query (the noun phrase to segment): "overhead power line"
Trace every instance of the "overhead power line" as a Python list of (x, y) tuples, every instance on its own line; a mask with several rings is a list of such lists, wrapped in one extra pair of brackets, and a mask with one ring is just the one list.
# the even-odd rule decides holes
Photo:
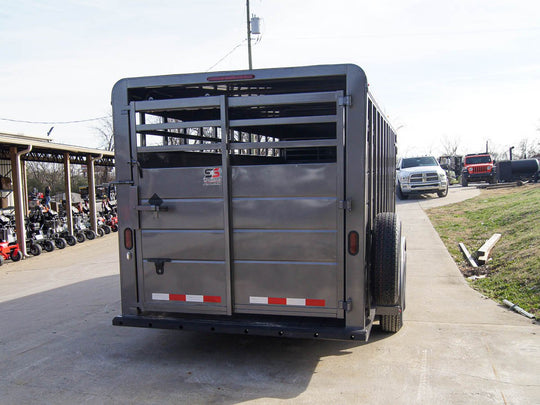
[(5, 118), (1, 118), (0, 116), (0, 120), (5, 121), (18, 123), (37, 124), (55, 125), (70, 124), (80, 123), (94, 121), (109, 118), (108, 116), (102, 116), (104, 117), (99, 117), (87, 119), (80, 120), (64, 121), (38, 121), (20, 120)]

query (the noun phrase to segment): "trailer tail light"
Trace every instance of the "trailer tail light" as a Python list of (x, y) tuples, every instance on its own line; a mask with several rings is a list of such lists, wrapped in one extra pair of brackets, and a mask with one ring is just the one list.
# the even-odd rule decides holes
[(211, 76), (207, 77), (207, 81), (213, 82), (216, 81), (230, 81), (239, 80), (254, 79), (256, 75), (250, 74), (246, 74), (244, 75), (238, 75), (218, 76)]
[(353, 256), (358, 254), (359, 250), (359, 236), (358, 232), (354, 231), (351, 231), (348, 236), (348, 253)]
[(131, 228), (126, 228), (124, 231), (124, 245), (127, 250), (131, 250), (133, 247), (133, 233)]

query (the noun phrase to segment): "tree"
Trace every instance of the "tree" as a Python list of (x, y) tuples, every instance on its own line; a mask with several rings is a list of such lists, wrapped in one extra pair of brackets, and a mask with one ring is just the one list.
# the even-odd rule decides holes
[(456, 156), (459, 146), (460, 142), (459, 138), (451, 138), (446, 135), (444, 135), (441, 141), (442, 146), (443, 154), (447, 156)]

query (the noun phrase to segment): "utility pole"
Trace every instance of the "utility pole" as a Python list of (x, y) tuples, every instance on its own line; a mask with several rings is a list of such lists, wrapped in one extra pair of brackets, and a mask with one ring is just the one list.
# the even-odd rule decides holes
[(247, 26), (247, 36), (248, 48), (248, 52), (249, 70), (252, 70), (252, 60), (251, 39), (250, 18), (250, 7), (249, 0), (246, 0), (246, 11), (247, 11), (246, 15), (247, 19), (246, 18)]

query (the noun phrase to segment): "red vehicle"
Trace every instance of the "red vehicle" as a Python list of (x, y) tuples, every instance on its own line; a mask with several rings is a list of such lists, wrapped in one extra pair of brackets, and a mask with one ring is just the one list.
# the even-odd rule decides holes
[(0, 265), (2, 265), (5, 260), (10, 259), (15, 262), (21, 260), (23, 255), (17, 243), (4, 242), (0, 242)]
[(485, 181), (491, 183), (496, 183), (495, 163), (489, 153), (481, 153), (479, 154), (470, 154), (466, 155), (463, 161), (463, 168), (461, 174), (461, 185), (464, 187), (468, 186), (468, 183), (473, 182)]

